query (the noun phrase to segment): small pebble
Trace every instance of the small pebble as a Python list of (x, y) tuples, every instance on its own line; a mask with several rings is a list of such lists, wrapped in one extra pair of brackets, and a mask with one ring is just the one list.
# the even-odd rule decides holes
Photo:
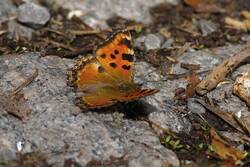
[(198, 26), (201, 31), (204, 37), (205, 36), (206, 36), (217, 30), (217, 25), (212, 22), (213, 21), (205, 20), (201, 20), (198, 22)]
[(155, 49), (156, 49), (160, 48), (162, 41), (157, 35), (152, 34), (148, 34), (146, 37), (144, 42), (145, 42), (144, 44), (146, 48), (146, 50)]
[(46, 24), (49, 20), (50, 18), (50, 14), (46, 8), (38, 5), (34, 3), (26, 3), (24, 4), (19, 6), (18, 9), (18, 18), (17, 16), (18, 21), (25, 24), (30, 26), (34, 28), (39, 28)]
[(202, 105), (197, 102), (196, 102), (194, 98), (189, 98), (187, 104), (188, 109), (193, 113), (199, 114), (203, 114), (207, 111), (206, 110)]

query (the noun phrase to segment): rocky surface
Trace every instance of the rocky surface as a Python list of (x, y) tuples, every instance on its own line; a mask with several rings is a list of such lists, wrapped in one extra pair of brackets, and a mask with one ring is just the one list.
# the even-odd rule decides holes
[(174, 4), (178, 4), (179, 0), (154, 0), (156, 1), (146, 0), (143, 1), (139, 0), (130, 0), (126, 1), (120, 0), (98, 0), (94, 1), (90, 0), (77, 0), (73, 1), (63, 0), (50, 0), (47, 2), (64, 8), (72, 11), (75, 10), (80, 10), (84, 12), (85, 14), (82, 18), (87, 24), (93, 27), (99, 27), (103, 28), (107, 26), (107, 25), (104, 20), (105, 20), (113, 16), (120, 16), (127, 19), (136, 21), (146, 23), (146, 24), (151, 22), (151, 17), (149, 13), (149, 8), (163, 2), (168, 2)]
[(204, 36), (211, 34), (211, 33), (216, 31), (217, 27), (218, 26), (211, 21), (204, 20), (200, 20), (198, 23), (198, 26), (200, 30)]
[[(76, 60), (62, 58), (55, 56), (41, 57), (42, 53), (27, 52), (23, 54), (11, 55), (0, 55), (0, 165), (2, 160), (11, 160), (17, 157), (16, 152), (25, 153), (41, 152), (46, 155), (48, 162), (54, 166), (62, 166), (66, 158), (77, 162), (81, 166), (93, 165), (100, 166), (111, 161), (115, 162), (114, 166), (141, 166), (145, 167), (171, 165), (178, 167), (180, 163), (175, 153), (161, 145), (159, 138), (158, 129), (154, 129), (146, 122), (137, 120), (147, 114), (149, 120), (175, 132), (191, 132), (191, 122), (174, 111), (181, 109), (184, 111), (201, 114), (207, 111), (192, 98), (188, 99), (187, 105), (180, 105), (174, 98), (176, 88), (186, 88), (187, 82), (185, 78), (163, 81), (165, 77), (161, 76), (159, 71), (146, 62), (136, 62), (135, 82), (140, 83), (145, 87), (160, 89), (158, 94), (139, 100), (132, 104), (130, 109), (129, 104), (112, 107), (98, 111), (81, 112), (80, 108), (75, 105), (76, 96), (73, 89), (66, 84), (66, 70), (73, 66)], [(77, 10), (83, 11), (82, 19), (91, 26), (104, 28), (108, 27), (105, 20), (115, 15), (145, 23), (150, 23), (149, 7), (162, 2), (169, 2), (177, 4), (179, 0), (163, 0), (151, 1), (131, 0), (127, 1), (117, 0), (84, 0), (69, 1), (53, 0), (48, 2), (72, 11)], [(180, 67), (180, 63), (197, 64), (201, 65), (200, 71), (209, 70), (226, 58), (233, 55), (242, 49), (242, 45), (229, 45), (223, 47), (197, 51), (190, 49), (178, 58), (178, 63), (173, 66), (173, 74), (181, 74), (188, 71)], [(21, 26), (15, 19), (17, 15), (17, 7), (7, 0), (0, 0), (0, 23), (8, 21), (8, 31), (11, 38), (18, 34), (31, 40), (32, 34), (35, 30), (29, 27), (36, 28), (45, 24), (49, 20), (49, 15), (37, 20), (26, 10), (20, 11), (23, 6), (19, 6), (19, 13), (26, 17), (25, 22), (20, 15), (17, 20), (26, 24)], [(249, 115), (249, 109), (244, 102), (232, 93), (232, 89), (235, 78), (241, 73), (249, 69), (249, 64), (237, 69), (231, 76), (230, 80), (207, 94), (211, 98), (226, 112), (236, 112), (241, 111), (243, 115)], [(170, 38), (165, 41), (155, 34), (146, 34), (136, 39), (135, 46), (144, 46), (146, 50), (171, 47), (175, 39)], [(6, 95), (27, 79), (33, 72), (38, 68), (38, 75), (32, 83), (21, 91), (23, 100), (17, 104)], [(213, 32), (216, 28), (215, 23), (201, 20), (198, 25), (204, 36)], [(22, 112), (28, 108), (31, 112), (23, 121), (7, 113), (11, 108)], [(39, 13), (38, 8), (44, 11), (40, 5), (35, 11)], [(245, 39), (250, 38), (246, 35)]]
[[(66, 70), (74, 64), (74, 60), (65, 59), (54, 56), (40, 57), (40, 53), (27, 53), (23, 55), (11, 56), (3, 56), (0, 58), (1, 68), (0, 79), (1, 77), (0, 88), (1, 92), (9, 92), (22, 82), (38, 68), (39, 74), (32, 84), (25, 88), (22, 92), (27, 103), (32, 111), (27, 120), (23, 122), (3, 111), (0, 114), (0, 132), (2, 140), (8, 141), (8, 147), (0, 150), (2, 157), (8, 156), (13, 157), (13, 152), (17, 151), (17, 144), (22, 141), (23, 145), (22, 152), (42, 151), (52, 155), (56, 154), (57, 156), (50, 156), (49, 162), (57, 166), (61, 164), (64, 160), (70, 158), (75, 160), (82, 165), (86, 165), (93, 160), (107, 160), (113, 157), (119, 158), (124, 156), (124, 158), (131, 167), (135, 164), (143, 166), (160, 166), (166, 161), (178, 167), (179, 162), (175, 154), (161, 145), (157, 136), (147, 123), (142, 121), (137, 121), (127, 118), (125, 113), (119, 112), (114, 108), (106, 112), (91, 112), (79, 113), (80, 109), (74, 104), (75, 96), (74, 90), (66, 85)], [(185, 87), (186, 81), (182, 79), (155, 83), (146, 81), (160, 80), (162, 77), (157, 72), (153, 72), (149, 75), (142, 75), (146, 68), (149, 72), (155, 69), (145, 62), (138, 62), (136, 66), (136, 82), (140, 82), (146, 87), (155, 87), (161, 90), (159, 93), (142, 101), (143, 105), (150, 112), (149, 119), (167, 128), (169, 128), (177, 132), (190, 130), (190, 123), (173, 112), (174, 106), (171, 101), (174, 96), (174, 89), (181, 87)], [(221, 98), (220, 106), (225, 107), (231, 111), (238, 111), (239, 109), (243, 112), (248, 110), (245, 104), (230, 92), (227, 92), (230, 98), (225, 100)], [(219, 88), (207, 94), (219, 102), (221, 95), (225, 92), (224, 85), (223, 90)], [(233, 51), (234, 45), (227, 48), (219, 48), (216, 52), (225, 55)], [(195, 59), (195, 55), (204, 54), (207, 52), (187, 52), (182, 59), (191, 54)], [(200, 57), (195, 61), (205, 61)], [(69, 145), (65, 152), (65, 145)], [(207, 56), (203, 59), (209, 59)], [(210, 59), (215, 61), (213, 57)]]
[(48, 22), (50, 18), (50, 14), (47, 9), (47, 8), (41, 6), (34, 3), (28, 3), (30, 2), (26, 3), (25, 3), (19, 6), (17, 10), (17, 18), (19, 22), (26, 24), (34, 28), (38, 28), (43, 26), (44, 25)]
[[(21, 151), (26, 152), (39, 151), (54, 155), (54, 154), (61, 155), (61, 159), (56, 156), (50, 156), (50, 162), (56, 166), (60, 165), (64, 160), (70, 158), (74, 159), (82, 165), (85, 165), (92, 160), (107, 160), (113, 157), (119, 158), (123, 156), (130, 166), (138, 165), (139, 166), (162, 166), (165, 160), (177, 167), (179, 162), (175, 154), (161, 145), (157, 136), (147, 123), (124, 118), (124, 113), (116, 112), (95, 112), (79, 113), (80, 109), (74, 104), (75, 96), (73, 89), (67, 86), (66, 81), (66, 69), (73, 65), (74, 61), (50, 56), (41, 58), (39, 53), (27, 53), (23, 55), (11, 56), (1, 56), (0, 61), (2, 66), (0, 87), (1, 92), (7, 92), (13, 90), (16, 86), (20, 84), (37, 69), (39, 74), (30, 86), (26, 87), (22, 92), (29, 106), (32, 111), (27, 120), (23, 122), (13, 116), (4, 114), (4, 111), (1, 112), (0, 131), (1, 139), (9, 142), (8, 146), (8, 150), (17, 151), (17, 143), (22, 142), (24, 147)], [(177, 116), (166, 108), (163, 115), (167, 116), (166, 123), (179, 130), (184, 129), (184, 125), (182, 121), (178, 121)], [(155, 103), (155, 99), (150, 102), (156, 105), (155, 113), (160, 104)], [(65, 145), (70, 145), (66, 152), (64, 151)], [(151, 98), (153, 99), (157, 96)]]
[(33, 29), (26, 26), (20, 24), (16, 21), (14, 20), (12, 20), (8, 22), (8, 30), (9, 30), (8, 32), (9, 38), (17, 38), (24, 37), (28, 39), (28, 40), (32, 39), (32, 34), (33, 36), (34, 31)]

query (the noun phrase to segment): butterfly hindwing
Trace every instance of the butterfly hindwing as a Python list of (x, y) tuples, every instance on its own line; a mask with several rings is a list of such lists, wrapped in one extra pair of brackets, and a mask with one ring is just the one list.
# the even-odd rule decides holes
[(119, 32), (113, 36), (103, 44), (99, 46), (96, 50), (96, 55), (98, 60), (103, 66), (107, 72), (108, 73), (115, 78), (125, 83), (132, 83), (133, 79), (134, 62), (135, 56), (134, 57), (134, 52), (131, 46), (131, 34), (128, 32)]
[(85, 56), (87, 57), (82, 57), (76, 64), (73, 68), (68, 71), (68, 83), (69, 85), (74, 87), (78, 90), (83, 91), (93, 90), (93, 91), (98, 88), (101, 87), (108, 85), (116, 85), (117, 81), (116, 79), (109, 75), (95, 57), (91, 56)]
[(158, 92), (158, 90), (154, 89), (140, 89), (133, 87), (132, 87), (125, 91), (126, 90), (122, 90), (117, 87), (104, 87), (97, 89), (95, 92), (87, 94), (86, 96), (81, 97), (82, 102), (89, 108), (99, 108), (109, 106), (114, 104), (118, 102), (125, 102), (135, 100), (144, 97), (154, 94)]

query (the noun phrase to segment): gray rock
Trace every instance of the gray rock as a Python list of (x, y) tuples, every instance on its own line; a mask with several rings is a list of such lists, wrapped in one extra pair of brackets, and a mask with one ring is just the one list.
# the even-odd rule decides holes
[(213, 32), (217, 30), (217, 25), (211, 21), (209, 20), (201, 20), (198, 22), (198, 26), (204, 37), (205, 36), (206, 36)]
[(241, 75), (247, 71), (249, 68), (250, 70), (250, 64), (247, 64), (243, 65), (238, 68), (234, 71), (233, 72), (231, 75), (232, 79), (235, 80), (237, 76)]
[(12, 20), (8, 22), (8, 33), (10, 34), (8, 34), (10, 38), (14, 38), (15, 39), (20, 37), (24, 37), (28, 39), (29, 40), (33, 39), (32, 38), (32, 35), (34, 31), (34, 30), (26, 26), (24, 26), (20, 24), (14, 20)]
[(241, 100), (236, 96), (232, 93), (233, 87), (233, 81), (231, 81), (231, 82), (217, 86), (217, 88), (212, 91), (208, 93), (207, 92), (207, 97), (211, 98), (209, 99), (213, 99), (216, 101), (216, 105), (217, 105), (225, 112), (237, 113), (240, 111), (243, 116), (245, 116), (249, 114), (249, 109), (246, 104), (246, 103)]
[(139, 37), (135, 39), (134, 45), (135, 47), (139, 47), (140, 48), (144, 46), (145, 38), (147, 37), (143, 36), (139, 36)]
[(187, 120), (178, 116), (169, 110), (165, 110), (165, 112), (154, 112), (150, 113), (149, 117), (150, 121), (151, 121), (158, 124), (159, 126), (160, 124), (162, 128), (171, 129), (172, 131), (179, 132), (186, 132), (186, 133), (190, 132), (191, 128), (191, 123)]
[(246, 34), (248, 35), (243, 35), (241, 38), (241, 40), (248, 42), (250, 42), (250, 35)]
[(170, 48), (173, 43), (174, 43), (174, 39), (173, 38), (169, 38), (162, 44), (161, 48)]
[[(139, 164), (145, 166), (153, 166), (151, 165), (162, 166), (167, 161), (174, 166), (178, 166), (179, 162), (175, 154), (171, 151), (161, 145), (158, 137), (146, 122), (140, 121), (136, 121), (124, 118), (124, 114), (117, 112), (100, 113), (96, 112), (90, 112), (80, 113), (80, 109), (74, 104), (75, 94), (72, 88), (66, 85), (66, 70), (73, 65), (75, 61), (54, 56), (40, 57), (40, 53), (26, 53), (26, 54), (15, 56), (0, 56), (1, 65), (8, 67), (0, 79), (0, 92), (4, 92), (12, 90), (21, 83), (37, 69), (39, 74), (35, 80), (30, 85), (23, 89), (24, 98), (32, 111), (28, 120), (24, 123), (10, 115), (4, 115), (0, 111), (0, 135), (5, 134), (5, 138), (16, 151), (16, 144), (22, 140), (23, 146), (22, 153), (36, 151), (46, 152), (49, 156), (49, 162), (54, 164), (54, 166), (61, 166), (65, 159), (72, 159), (84, 166), (93, 160), (101, 161), (106, 161), (112, 158), (120, 158), (124, 156), (124, 160), (131, 166), (134, 164)], [(158, 104), (154, 97), (150, 97), (146, 100), (151, 104)], [(65, 145), (69, 148), (65, 151)], [(78, 112), (78, 115), (72, 114)]]
[(7, 21), (11, 18), (14, 17), (12, 18), (16, 17), (16, 8), (14, 4), (13, 5), (12, 1), (8, 0), (0, 0), (0, 23)]
[(38, 5), (34, 3), (27, 3), (20, 5), (18, 8), (18, 18), (17, 18), (19, 22), (26, 24), (34, 28), (38, 28), (43, 26), (44, 25), (48, 22), (50, 18), (50, 14), (46, 8)]
[(205, 71), (211, 69), (217, 64), (218, 64), (223, 61), (223, 59), (227, 58), (230, 56), (232, 56), (242, 50), (243, 46), (241, 45), (230, 45), (222, 47), (221, 47), (209, 50), (191, 51), (188, 51), (181, 55), (179, 59), (178, 58), (179, 63), (175, 64), (173, 68), (173, 73), (175, 73), (177, 74), (186, 72), (187, 71), (180, 67), (180, 63), (196, 64), (200, 64), (201, 66), (200, 71)]
[(9, 142), (7, 137), (8, 136), (6, 136), (2, 134), (0, 136), (0, 160), (6, 161), (11, 160), (16, 158), (15, 148), (14, 150), (11, 144), (10, 141)]
[(162, 42), (161, 38), (154, 34), (148, 34), (145, 38), (144, 44), (146, 48), (146, 50), (155, 49), (161, 48), (160, 47)]
[(125, 0), (127, 1), (121, 0), (84, 0), (86, 1), (78, 0), (47, 0), (49, 3), (56, 4), (61, 7), (67, 9), (71, 10), (69, 11), (76, 10), (82, 10), (84, 14), (85, 13), (87, 14), (82, 17), (82, 18), (87, 24), (93, 27), (106, 27), (106, 23), (102, 20), (105, 20), (115, 15), (118, 16), (128, 19), (130, 19), (147, 24), (151, 22), (151, 17), (149, 13), (149, 8), (163, 2), (168, 2), (174, 4), (178, 4), (180, 0), (153, 0), (155, 1), (147, 0)]
[(214, 67), (214, 65), (219, 64), (217, 63), (221, 62), (222, 58), (214, 56), (214, 53), (212, 53), (208, 51), (204, 50), (206, 51), (193, 51), (187, 52), (183, 54), (182, 55), (178, 60), (179, 62), (178, 64), (174, 65), (173, 69), (173, 73), (178, 74), (187, 72), (186, 71), (186, 70), (180, 67), (180, 63), (196, 64), (200, 64), (201, 66), (200, 71), (203, 71), (208, 70)]
[(194, 98), (188, 98), (187, 105), (187, 106), (190, 112), (191, 111), (192, 113), (199, 114), (203, 114), (207, 111), (206, 110), (200, 103), (196, 102)]
[(145, 108), (150, 112), (149, 117), (149, 119), (154, 122), (159, 124), (161, 126), (172, 130), (173, 131), (178, 132), (183, 131), (187, 132), (191, 129), (191, 125), (189, 121), (177, 115), (176, 113), (172, 112), (172, 111), (174, 104), (173, 100), (172, 100), (174, 96), (175, 90), (176, 89), (180, 87), (185, 87), (186, 83), (185, 79), (162, 81), (164, 78), (156, 69), (149, 64), (144, 62), (137, 62), (135, 67), (136, 71), (135, 76), (135, 82), (140, 83), (142, 83), (144, 87), (151, 88), (155, 88), (160, 90), (161, 91), (152, 96), (145, 98), (147, 103), (150, 104)]

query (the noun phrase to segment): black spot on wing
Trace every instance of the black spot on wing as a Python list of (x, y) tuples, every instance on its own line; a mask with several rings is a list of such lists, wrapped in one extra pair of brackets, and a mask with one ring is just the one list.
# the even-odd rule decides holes
[(117, 64), (112, 62), (113, 63), (109, 63), (109, 64), (112, 68), (116, 68), (117, 66)]
[(106, 54), (103, 53), (100, 57), (102, 58), (106, 58)]
[(125, 70), (130, 70), (131, 66), (130, 65), (126, 66), (128, 65), (124, 65), (121, 67)]
[(113, 54), (112, 54), (109, 56), (113, 59), (116, 59), (116, 56)]
[(123, 45), (121, 44), (125, 45), (129, 48), (130, 48), (132, 47), (131, 42), (131, 41), (125, 38), (125, 39), (122, 40), (119, 44), (119, 45)]
[(135, 57), (131, 54), (122, 54), (122, 59), (125, 60), (130, 61), (128, 62), (133, 62), (134, 58)]
[(101, 66), (98, 67), (98, 72), (101, 73), (102, 73), (106, 70)]
[(116, 54), (119, 54), (119, 51), (118, 50), (114, 50), (115, 55)]

